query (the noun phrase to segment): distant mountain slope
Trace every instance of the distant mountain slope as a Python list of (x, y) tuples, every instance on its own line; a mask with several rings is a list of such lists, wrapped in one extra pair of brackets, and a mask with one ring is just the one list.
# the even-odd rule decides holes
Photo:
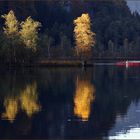
[(127, 0), (127, 3), (133, 13), (134, 12), (137, 11), (140, 15), (140, 0)]
[(21, 1), (13, 0), (0, 0), (0, 15), (6, 13), (10, 10), (14, 10), (18, 19), (20, 20), (24, 20), (27, 16), (31, 16), (36, 20), (40, 21), (42, 24), (42, 31), (46, 31), (46, 27), (48, 32), (56, 41), (57, 39), (59, 43), (60, 37), (60, 33), (62, 33), (66, 35), (72, 42), (73, 44), (73, 20), (77, 17), (81, 15), (83, 13), (89, 13), (91, 18), (92, 22), (93, 31), (96, 32), (97, 43), (102, 47), (101, 49), (105, 50), (108, 49), (108, 43), (110, 40), (118, 47), (122, 46), (127, 37), (128, 41), (133, 43), (140, 39), (138, 39), (138, 36), (140, 36), (140, 16), (132, 14), (128, 6), (129, 5), (130, 7), (130, 1), (128, 1), (128, 5), (127, 6), (127, 2), (124, 0), (69, 0), (37, 0), (19, 0)]

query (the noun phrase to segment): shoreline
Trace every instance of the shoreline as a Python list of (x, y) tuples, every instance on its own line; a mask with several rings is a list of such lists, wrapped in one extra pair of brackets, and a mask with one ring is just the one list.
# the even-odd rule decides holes
[(82, 66), (87, 67), (92, 67), (97, 64), (105, 64), (105, 63), (109, 64), (109, 63), (111, 64), (122, 61), (131, 61), (140, 60), (140, 59), (136, 58), (138, 59), (131, 58), (127, 58), (121, 59), (123, 58), (107, 59), (108, 58), (104, 59), (99, 59), (95, 58), (97, 59), (86, 60), (72, 59), (73, 60), (67, 59), (48, 59), (44, 60), (46, 59), (39, 60), (35, 62), (29, 63), (19, 63), (15, 64), (3, 63), (1, 61), (0, 65), (6, 67), (84, 67)]

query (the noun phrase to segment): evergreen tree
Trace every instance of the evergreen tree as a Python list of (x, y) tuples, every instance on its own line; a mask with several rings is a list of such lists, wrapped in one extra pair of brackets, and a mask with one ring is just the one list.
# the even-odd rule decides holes
[(51, 51), (51, 46), (53, 45), (54, 41), (54, 39), (46, 33), (45, 33), (41, 39), (41, 42), (42, 46), (41, 51), (42, 55), (47, 56), (49, 58), (51, 58), (51, 54), (52, 56)]
[[(60, 52), (62, 55), (63, 57), (67, 57), (73, 54), (72, 53), (71, 51), (72, 51), (71, 43), (68, 37), (62, 33), (60, 35), (60, 47), (62, 51)], [(62, 53), (63, 53), (64, 54), (62, 54)]]
[(110, 54), (113, 56), (114, 52), (114, 43), (110, 40), (109, 39), (108, 45), (108, 49)]
[(127, 38), (125, 38), (123, 43), (124, 47), (124, 56), (126, 57), (129, 51), (129, 43)]

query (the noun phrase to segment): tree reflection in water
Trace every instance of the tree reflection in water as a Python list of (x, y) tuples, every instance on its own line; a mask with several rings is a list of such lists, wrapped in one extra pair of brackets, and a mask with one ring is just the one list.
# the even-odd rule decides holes
[(30, 117), (34, 114), (34, 113), (39, 112), (40, 108), (40, 106), (38, 102), (37, 90), (37, 86), (36, 82), (31, 83), (33, 84), (28, 84), (24, 89), (20, 91), (20, 94), (15, 97), (16, 98), (10, 96), (5, 98), (4, 101), (5, 112), (2, 114), (2, 118), (11, 121), (9, 122), (13, 122), (15, 119), (17, 114), (20, 110), (20, 109), (26, 112), (27, 116)]
[(27, 85), (25, 89), (21, 91), (20, 97), (20, 101), (22, 110), (24, 110), (28, 116), (29, 117), (31, 117), (34, 113), (39, 112), (40, 108), (40, 107), (37, 101), (38, 100), (37, 93), (37, 86), (36, 82), (32, 82), (34, 83), (31, 85)]
[(92, 103), (95, 99), (95, 88), (93, 84), (87, 79), (81, 80), (77, 77), (76, 88), (74, 100), (74, 105), (75, 103), (74, 110), (74, 114), (78, 117), (82, 119), (82, 121), (87, 121), (89, 117), (91, 109), (91, 105)]
[[(140, 71), (140, 67), (127, 69), (113, 66), (96, 66), (92, 68), (88, 68), (84, 71), (78, 68), (60, 68), (54, 69), (50, 68), (44, 69), (40, 69), (34, 73), (32, 72), (19, 73), (6, 75), (1, 74), (0, 83), (0, 106), (3, 113), (2, 115), (3, 119), (9, 120), (8, 123), (0, 119), (0, 138), (22, 138), (61, 139), (98, 139), (109, 138), (109, 136), (116, 136), (116, 132), (121, 133), (128, 130), (131, 130), (131, 127), (140, 126), (139, 112), (140, 108)], [(130, 131), (135, 137), (135, 132)], [(40, 108), (40, 103), (42, 111), (38, 112)], [(13, 124), (8, 124), (13, 121)], [(5, 113), (3, 110), (4, 107)]]
[(18, 111), (18, 100), (15, 98), (16, 99), (12, 98), (6, 98), (4, 101), (5, 111), (2, 115), (3, 120), (4, 119), (8, 119), (11, 123), (12, 122), (14, 121)]

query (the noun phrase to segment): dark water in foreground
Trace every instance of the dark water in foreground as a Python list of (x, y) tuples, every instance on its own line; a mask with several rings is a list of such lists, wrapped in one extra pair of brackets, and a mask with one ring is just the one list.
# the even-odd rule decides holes
[(26, 138), (69, 139), (76, 139), (80, 138), (84, 139), (99, 138), (113, 138), (122, 139), (124, 138), (129, 139), (140, 138), (140, 68), (119, 68), (115, 66), (95, 66), (95, 67), (84, 70), (80, 68), (50, 68), (18, 70), (1, 70), (0, 73), (0, 138)]

